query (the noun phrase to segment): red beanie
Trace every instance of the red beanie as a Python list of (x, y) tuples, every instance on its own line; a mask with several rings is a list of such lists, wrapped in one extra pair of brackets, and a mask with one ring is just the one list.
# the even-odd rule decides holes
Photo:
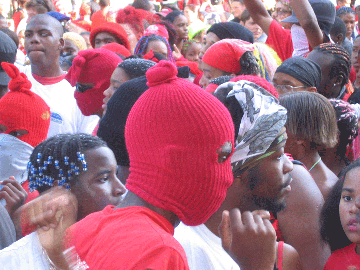
[(247, 51), (254, 51), (254, 45), (245, 41), (240, 40), (236, 39), (226, 39), (219, 41), (212, 45), (205, 53), (202, 59), (203, 62), (213, 67), (229, 73), (233, 73), (238, 74), (241, 70), (240, 63), (240, 59), (243, 54)]
[(93, 48), (95, 48), (95, 38), (98, 33), (103, 32), (107, 32), (115, 36), (121, 43), (123, 45), (129, 50), (130, 50), (130, 45), (126, 31), (124, 30), (122, 26), (117, 23), (111, 22), (106, 22), (108, 23), (104, 23), (97, 27), (91, 30), (90, 37), (90, 42)]
[(86, 84), (87, 83), (95, 83), (94, 87), (82, 93), (75, 91), (75, 98), (80, 109), (85, 116), (91, 115), (99, 111), (102, 107), (104, 97), (103, 92), (109, 88), (111, 76), (117, 65), (123, 61), (118, 55), (106, 49), (101, 48), (97, 49), (91, 49), (79, 51), (78, 55), (74, 58), (73, 63), (66, 77), (66, 78), (73, 87), (78, 83)]
[(225, 198), (228, 187), (232, 184), (233, 178), (230, 163), (230, 158), (234, 143), (234, 125), (229, 112), (222, 103), (213, 96), (189, 81), (176, 77), (177, 69), (175, 65), (168, 61), (163, 60), (146, 72), (149, 88), (137, 101), (132, 108), (127, 119), (125, 131), (126, 146), (129, 154), (130, 164), (130, 173), (126, 186), (131, 191), (152, 205), (174, 213), (187, 225), (199, 225), (205, 222), (218, 209)]
[(19, 137), (18, 138), (34, 147), (46, 139), (50, 124), (50, 108), (41, 97), (31, 91), (32, 85), (24, 73), (20, 73), (17, 67), (11, 63), (1, 62), (2, 67), (11, 79), (8, 85), (10, 91), (0, 99), (0, 124), (7, 126), (6, 134), (16, 130), (26, 130), (28, 133)]
[(124, 46), (120, 44), (116, 43), (109, 43), (105, 45), (101, 47), (101, 48), (109, 50), (113, 52), (121, 55), (125, 57), (127, 57), (131, 56), (131, 52)]
[(145, 31), (144, 36), (155, 34), (156, 35), (164, 37), (168, 42), (169, 38), (169, 35), (167, 30), (165, 26), (161, 24), (153, 24), (155, 25), (150, 25)]

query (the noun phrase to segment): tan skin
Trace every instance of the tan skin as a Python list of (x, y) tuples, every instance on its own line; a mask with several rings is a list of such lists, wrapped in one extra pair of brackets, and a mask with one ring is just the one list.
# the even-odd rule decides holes
[(27, 25), (25, 33), (25, 49), (30, 60), (32, 73), (42, 77), (57, 77), (65, 73), (61, 69), (59, 61), (60, 52), (64, 45), (64, 41), (60, 34), (62, 33), (62, 25), (55, 19), (48, 15), (40, 14), (33, 18)]
[(354, 40), (352, 53), (351, 58), (351, 63), (356, 73), (356, 78), (353, 84), (354, 88), (358, 89), (359, 87), (360, 89), (360, 72), (359, 74), (360, 69), (360, 65), (358, 61), (359, 57), (358, 58), (358, 53), (360, 49), (360, 38), (357, 38)]
[[(274, 86), (279, 94), (280, 95), (284, 94), (290, 91), (288, 90), (292, 89), (292, 91), (303, 91), (316, 92), (316, 87), (307, 87), (302, 84), (304, 83), (302, 83), (293, 77), (287, 74), (279, 72), (275, 72), (273, 79), (273, 82)], [(286, 85), (292, 86), (288, 88), (285, 87)], [(292, 87), (296, 87), (297, 88), (290, 88)]]
[(187, 49), (185, 54), (184, 57), (190, 61), (193, 61), (199, 63), (200, 61), (199, 56), (201, 49), (201, 44), (199, 43), (191, 43), (193, 44), (189, 45), (188, 49)]
[(282, 20), (283, 20), (288, 17), (292, 14), (291, 9), (283, 4), (279, 1), (277, 1), (275, 6), (275, 10), (272, 15), (273, 19), (277, 20), (285, 29), (290, 29), (292, 25), (291, 23), (282, 22)]
[(341, 197), (339, 205), (339, 214), (341, 223), (344, 231), (349, 240), (353, 243), (357, 244), (355, 249), (357, 254), (360, 255), (360, 245), (359, 224), (357, 220), (359, 212), (360, 206), (360, 184), (359, 186), (360, 169), (357, 167), (347, 173), (344, 182), (343, 188), (341, 193)]
[(113, 73), (110, 79), (110, 86), (106, 91), (105, 89), (104, 94), (105, 98), (103, 99), (104, 105), (103, 103), (102, 107), (104, 111), (104, 115), (106, 112), (106, 106), (108, 102), (111, 97), (115, 92), (121, 85), (122, 84), (130, 79), (125, 70), (119, 67), (117, 67), (113, 72)]
[(245, 5), (244, 5), (237, 1), (233, 1), (230, 6), (231, 6), (231, 12), (235, 18), (239, 18), (240, 19), (242, 12), (246, 9)]
[(188, 22), (187, 18), (183, 15), (179, 15), (179, 16), (175, 18), (175, 19), (172, 23), (176, 31), (178, 36), (178, 40), (175, 43), (176, 47), (181, 51), (183, 44), (183, 40), (188, 38)]
[(73, 41), (65, 39), (64, 42), (64, 47), (60, 50), (61, 54), (64, 54), (77, 55), (77, 54), (79, 50), (75, 45)]
[(220, 39), (215, 33), (210, 32), (205, 35), (207, 36), (204, 36), (204, 42), (203, 42), (201, 50), (199, 55), (200, 61), (201, 63), (201, 59), (203, 58), (203, 56), (209, 47), (215, 43), (221, 40)]
[(152, 49), (153, 53), (158, 53), (162, 55), (167, 58), (168, 58), (168, 50), (167, 45), (163, 42), (159, 40), (156, 40), (148, 42), (148, 45), (146, 49), (145, 54), (149, 53)]
[(263, 33), (263, 32), (260, 26), (254, 22), (254, 20), (250, 17), (245, 23), (241, 22), (241, 24), (253, 33), (254, 38), (255, 42)]
[(209, 85), (209, 83), (211, 80), (221, 76), (228, 75), (228, 73), (224, 71), (213, 67), (209, 65), (204, 62), (201, 62), (201, 68), (203, 72), (203, 74), (199, 82), (200, 86), (204, 89)]

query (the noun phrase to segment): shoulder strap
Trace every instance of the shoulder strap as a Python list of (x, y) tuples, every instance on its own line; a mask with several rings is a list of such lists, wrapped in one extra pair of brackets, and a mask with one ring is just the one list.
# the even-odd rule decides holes
[(278, 244), (278, 260), (277, 262), (278, 270), (283, 270), (283, 249), (284, 241), (280, 241)]

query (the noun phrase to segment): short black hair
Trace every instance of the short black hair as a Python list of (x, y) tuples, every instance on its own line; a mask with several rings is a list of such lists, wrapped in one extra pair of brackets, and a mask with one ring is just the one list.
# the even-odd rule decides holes
[(177, 10), (175, 10), (171, 12), (164, 18), (164, 20), (169, 22), (172, 23), (173, 23), (178, 16), (184, 15), (181, 11)]
[(110, 0), (99, 0), (99, 6), (104, 7), (106, 7), (110, 5)]
[(240, 18), (240, 22), (241, 20), (245, 25), (246, 20), (247, 21), (251, 18), (250, 14), (246, 8), (242, 13)]
[(10, 30), (11, 29), (5, 28), (0, 28), (0, 32), (1, 31), (6, 34), (13, 40), (16, 45), (17, 49), (19, 46), (19, 39), (15, 32)]
[(148, 11), (152, 10), (151, 9), (152, 4), (148, 1), (150, 0), (135, 0), (132, 5), (135, 9), (140, 9)]

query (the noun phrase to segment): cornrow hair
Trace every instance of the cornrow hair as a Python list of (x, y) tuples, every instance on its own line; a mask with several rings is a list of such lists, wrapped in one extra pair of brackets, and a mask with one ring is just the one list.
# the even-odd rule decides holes
[(174, 62), (174, 60), (172, 56), (172, 51), (170, 46), (166, 39), (158, 35), (152, 34), (153, 35), (144, 36), (139, 40), (135, 48), (134, 53), (135, 54), (145, 55), (148, 45), (149, 42), (154, 41), (161, 41), (166, 44), (168, 51), (168, 60)]
[(87, 134), (80, 133), (78, 134), (60, 134), (46, 140), (35, 147), (30, 157), (27, 169), (29, 177), (29, 188), (31, 192), (35, 190), (39, 191), (41, 193), (52, 187), (57, 180), (58, 186), (64, 186), (69, 190), (71, 186), (71, 182), (76, 181), (81, 171), (87, 171), (87, 163), (85, 159), (84, 152), (91, 149), (95, 149), (100, 147), (107, 146), (103, 140), (97, 137)]
[[(334, 57), (333, 63), (330, 71), (329, 78), (333, 78), (337, 76), (343, 76), (343, 80), (341, 86), (342, 87), (348, 82), (350, 73), (351, 66), (351, 62), (349, 53), (342, 47), (338, 45), (329, 43), (324, 43), (314, 48), (314, 50), (325, 54), (332, 54)], [(325, 76), (325, 74), (322, 75)]]
[(246, 51), (241, 57), (239, 61), (240, 63), (241, 70), (239, 74), (236, 75), (257, 75), (260, 73), (260, 69), (256, 58), (252, 52), (250, 51)]

